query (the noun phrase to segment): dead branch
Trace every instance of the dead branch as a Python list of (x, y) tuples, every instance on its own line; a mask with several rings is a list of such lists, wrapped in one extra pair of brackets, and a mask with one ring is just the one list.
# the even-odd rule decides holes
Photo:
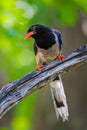
[(22, 78), (15, 81), (11, 82), (4, 86), (3, 87), (0, 91), (0, 118), (9, 110), (19, 102), (28, 94), (37, 89), (41, 87), (46, 86), (46, 84), (53, 80), (56, 76), (58, 74), (66, 72), (80, 64), (85, 62), (86, 60), (87, 62), (87, 45), (83, 45), (85, 46), (81, 46), (80, 48), (73, 51), (65, 56), (65, 60), (64, 62), (60, 62), (62, 61), (55, 59), (57, 60), (55, 60), (49, 64), (45, 66), (40, 71), (36, 71), (28, 74)]

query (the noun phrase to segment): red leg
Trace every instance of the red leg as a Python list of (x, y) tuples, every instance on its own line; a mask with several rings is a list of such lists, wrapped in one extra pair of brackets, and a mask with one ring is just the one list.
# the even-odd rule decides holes
[(41, 65), (37, 65), (36, 68), (36, 70), (39, 71), (42, 67), (43, 69), (43, 65), (39, 64)]
[(65, 57), (64, 56), (64, 55), (59, 55), (55, 58), (62, 60), (63, 62)]

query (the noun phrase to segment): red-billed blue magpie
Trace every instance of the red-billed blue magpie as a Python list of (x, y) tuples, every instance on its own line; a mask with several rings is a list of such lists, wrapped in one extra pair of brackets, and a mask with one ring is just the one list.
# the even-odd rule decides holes
[[(34, 38), (35, 42), (34, 43), (34, 50), (36, 58), (37, 65), (36, 69), (39, 70), (43, 67), (43, 65), (50, 63), (50, 62), (56, 58), (63, 60), (64, 60), (64, 56), (62, 54), (62, 46), (63, 46), (61, 33), (57, 30), (49, 28), (49, 27), (38, 24), (34, 25), (32, 25), (28, 30), (24, 38), (25, 39), (27, 39), (31, 37)], [(62, 82), (60, 75), (59, 75), (53, 80), (54, 81), (50, 83), (52, 96), (56, 112), (57, 117), (58, 119), (59, 115), (63, 118), (63, 121), (68, 120), (69, 113), (68, 112), (68, 108), (66, 100), (66, 98)]]

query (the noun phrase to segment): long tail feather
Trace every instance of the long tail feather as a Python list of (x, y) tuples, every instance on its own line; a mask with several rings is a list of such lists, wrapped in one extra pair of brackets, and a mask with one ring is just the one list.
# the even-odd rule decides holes
[(66, 95), (65, 94), (63, 85), (60, 75), (58, 75), (58, 76), (54, 81), (50, 83), (51, 92), (54, 105), (54, 106), (56, 113), (57, 119), (59, 119), (59, 115), (62, 117), (63, 121), (68, 120), (69, 112), (68, 111), (68, 107), (66, 99)]

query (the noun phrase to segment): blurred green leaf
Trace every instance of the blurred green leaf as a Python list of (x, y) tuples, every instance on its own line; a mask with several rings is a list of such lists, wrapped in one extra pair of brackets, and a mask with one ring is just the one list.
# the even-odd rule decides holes
[(12, 120), (12, 124), (13, 130), (27, 130), (30, 126), (29, 127), (30, 123), (29, 120), (25, 117), (21, 115), (19, 116), (17, 118), (17, 116)]
[(75, 3), (79, 8), (80, 9), (87, 13), (87, 0), (73, 0)]
[[(68, 1), (60, 1), (59, 5), (58, 3), (57, 16), (61, 19), (59, 19), (61, 23), (65, 24), (66, 25), (74, 25), (76, 23), (77, 17), (77, 12), (76, 8), (70, 0), (70, 2)], [(57, 6), (56, 5), (56, 7), (57, 7)]]
[(7, 130), (9, 129), (4, 127), (2, 128), (1, 126), (0, 130)]

